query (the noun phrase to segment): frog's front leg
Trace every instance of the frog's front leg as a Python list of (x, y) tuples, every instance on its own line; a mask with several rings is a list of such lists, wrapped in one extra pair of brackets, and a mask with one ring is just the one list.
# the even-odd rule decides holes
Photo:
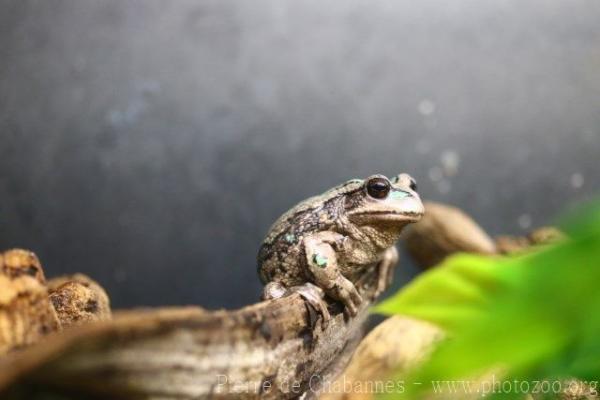
[(304, 238), (303, 242), (309, 275), (315, 284), (324, 290), (327, 295), (343, 303), (351, 316), (355, 316), (362, 301), (361, 297), (353, 283), (344, 277), (341, 273), (338, 264), (338, 259), (336, 251), (344, 242), (344, 237), (338, 233), (326, 231), (313, 234)]
[(399, 256), (396, 247), (392, 246), (385, 251), (381, 260), (377, 266), (377, 287), (374, 296), (375, 298), (382, 294), (387, 288), (391, 285), (393, 277), (393, 272), (394, 268), (398, 261)]

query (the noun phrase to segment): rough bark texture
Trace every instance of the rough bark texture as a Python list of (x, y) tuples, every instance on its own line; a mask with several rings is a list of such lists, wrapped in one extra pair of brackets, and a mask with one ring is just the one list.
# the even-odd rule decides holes
[(15, 249), (0, 253), (0, 355), (7, 352), (29, 345), (39, 340), (43, 336), (60, 328), (60, 324), (55, 311), (48, 297), (44, 276), (38, 259), (33, 253), (23, 250)]
[(102, 287), (88, 277), (82, 274), (70, 275), (52, 279), (48, 283), (49, 297), (61, 323), (63, 329), (74, 326), (96, 321), (109, 320), (111, 317), (110, 302), (108, 296)]
[(296, 398), (308, 390), (306, 397), (312, 397), (322, 381), (329, 381), (342, 370), (362, 336), (362, 328), (374, 289), (374, 274), (367, 274), (358, 288), (366, 300), (357, 317), (349, 319), (343, 314), (341, 306), (334, 303), (329, 307), (333, 318), (324, 329), (321, 320), (298, 295), (260, 303), (234, 311), (207, 311), (196, 307), (117, 312), (113, 320), (78, 327), (47, 338), (44, 342), (0, 360), (0, 390), (4, 390), (4, 398), (34, 399), (49, 393), (58, 393), (69, 398), (94, 395), (112, 398), (134, 399), (143, 398), (180, 399), (214, 398), (233, 399), (270, 398), (275, 399)]
[[(8, 352), (0, 360), (0, 399), (72, 399), (91, 398), (132, 399), (265, 399), (316, 398), (319, 394), (324, 399), (368, 399), (355, 390), (348, 393), (338, 385), (358, 384), (365, 388), (391, 371), (406, 368), (423, 357), (441, 332), (428, 324), (400, 317), (391, 318), (374, 330), (360, 346), (344, 375), (335, 380), (351, 358), (361, 338), (368, 307), (373, 299), (376, 279), (374, 272), (366, 274), (356, 286), (365, 300), (356, 318), (346, 318), (339, 303), (328, 306), (333, 319), (324, 327), (320, 318), (297, 294), (231, 311), (207, 311), (198, 307), (137, 310), (117, 313), (112, 321), (107, 296), (101, 287), (82, 274), (54, 279), (46, 284), (41, 265), (33, 253), (19, 249), (0, 254), (0, 354)], [(408, 248), (419, 264), (426, 268), (457, 251), (498, 254), (525, 250), (532, 245), (548, 243), (562, 238), (562, 233), (552, 228), (542, 228), (523, 238), (505, 237), (494, 241), (468, 216), (455, 208), (439, 204), (427, 203), (427, 217), (408, 234)]]

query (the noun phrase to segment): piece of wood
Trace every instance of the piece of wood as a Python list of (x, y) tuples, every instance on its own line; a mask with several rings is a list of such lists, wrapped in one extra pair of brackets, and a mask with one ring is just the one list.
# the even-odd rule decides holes
[(499, 254), (513, 254), (528, 251), (533, 246), (538, 246), (552, 244), (566, 239), (566, 234), (554, 227), (546, 226), (535, 229), (526, 236), (514, 236), (504, 235), (495, 237), (496, 247)]
[(63, 276), (49, 280), (47, 285), (50, 299), (60, 321), (62, 329), (97, 321), (110, 320), (111, 316), (110, 301), (108, 296), (104, 289), (96, 282), (87, 276), (82, 274), (75, 274)]
[(534, 230), (526, 236), (515, 236), (503, 235), (492, 239), (470, 216), (460, 209), (444, 204), (432, 202), (424, 202), (426, 213), (419, 223), (408, 228), (404, 236), (407, 251), (419, 266), (425, 269), (438, 265), (447, 257), (455, 253), (463, 252), (488, 255), (501, 254), (512, 254), (528, 250), (533, 246), (550, 244), (565, 239), (565, 235), (559, 230), (553, 227), (541, 227)]
[(397, 315), (388, 318), (376, 327), (361, 341), (345, 371), (333, 381), (324, 386), (319, 400), (373, 400), (378, 393), (392, 393), (396, 391), (402, 393), (403, 388), (393, 381), (393, 375), (406, 372), (423, 360), (433, 348), (435, 343), (441, 339), (444, 335), (441, 329), (430, 323), (403, 316)]
[(482, 254), (496, 254), (496, 248), (495, 243), (485, 231), (469, 216), (458, 208), (436, 202), (424, 202), (426, 213), (419, 223), (415, 224), (408, 229), (404, 237), (407, 250), (421, 268), (429, 268), (438, 264), (449, 255), (458, 252), (466, 252)]
[(31, 252), (19, 249), (12, 249), (0, 254), (0, 355), (31, 344), (39, 340), (46, 334), (60, 329), (60, 323), (56, 313), (49, 299), (44, 276), (38, 258)]
[(367, 273), (357, 286), (365, 301), (356, 317), (347, 319), (339, 303), (330, 304), (332, 319), (324, 329), (319, 316), (296, 294), (280, 299), (263, 302), (233, 311), (208, 311), (195, 307), (130, 311), (116, 313), (113, 320), (84, 325), (51, 336), (42, 342), (0, 360), (0, 398), (33, 399), (39, 394), (56, 393), (75, 399), (82, 396), (99, 395), (113, 399), (207, 399), (279, 399), (296, 398), (308, 391), (304, 398), (310, 398), (322, 381), (328, 382), (345, 366), (360, 338), (375, 288), (375, 273)]

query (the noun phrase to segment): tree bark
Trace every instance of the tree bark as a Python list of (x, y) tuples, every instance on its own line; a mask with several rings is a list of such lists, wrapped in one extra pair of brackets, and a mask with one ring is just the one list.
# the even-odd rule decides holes
[(375, 288), (375, 273), (367, 273), (357, 286), (365, 301), (356, 317), (348, 319), (339, 303), (330, 304), (331, 319), (325, 328), (321, 319), (297, 294), (231, 311), (207, 311), (197, 307), (136, 310), (115, 313), (113, 320), (89, 324), (48, 336), (45, 340), (0, 359), (0, 398), (37, 399), (51, 393), (74, 399), (93, 396), (116, 399), (214, 399), (283, 399), (315, 396), (321, 384), (332, 380), (345, 366), (363, 334), (363, 327)]

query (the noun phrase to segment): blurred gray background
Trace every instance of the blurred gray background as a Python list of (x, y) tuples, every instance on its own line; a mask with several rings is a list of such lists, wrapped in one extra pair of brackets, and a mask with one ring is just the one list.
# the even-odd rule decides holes
[[(596, 194), (600, 181), (600, 4), (597, 0), (469, 1), (331, 1), (234, 0), (162, 1), (151, 0), (45, 1), (0, 0), (0, 248), (23, 247), (37, 252), (49, 276), (81, 270), (106, 286), (116, 307), (168, 304), (199, 304), (209, 308), (241, 306), (256, 301), (260, 291), (254, 260), (260, 242), (273, 220), (294, 203), (349, 178), (406, 171), (417, 178), (423, 198), (451, 203), (466, 209), (491, 233), (520, 233), (551, 221), (563, 210)], [(405, 258), (397, 287), (417, 271)]]

